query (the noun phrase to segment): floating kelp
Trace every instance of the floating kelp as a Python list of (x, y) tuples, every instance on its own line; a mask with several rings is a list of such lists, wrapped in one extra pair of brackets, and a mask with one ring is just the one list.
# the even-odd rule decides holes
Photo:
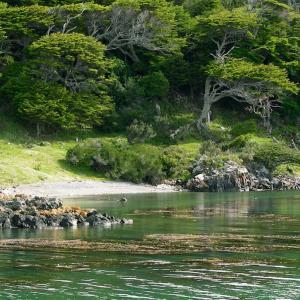
[(220, 267), (235, 266), (240, 267), (249, 266), (268, 265), (272, 266), (276, 265), (281, 264), (283, 260), (284, 260), (286, 264), (288, 264), (292, 265), (298, 262), (296, 261), (298, 260), (283, 258), (285, 259), (279, 258), (278, 259), (272, 258), (265, 258), (253, 256), (246, 258), (242, 257), (238, 258), (236, 256), (232, 257), (228, 257), (222, 258), (218, 257), (214, 257), (199, 259), (186, 259), (181, 262), (188, 264), (192, 266), (209, 266)]
[(192, 209), (182, 209), (168, 208), (156, 210), (149, 210), (145, 211), (135, 210), (133, 214), (131, 214), (135, 216), (156, 215), (164, 215), (168, 217), (186, 217), (188, 218), (193, 217), (195, 218), (217, 216), (227, 215), (225, 214), (239, 215), (243, 216), (248, 215), (244, 212), (242, 212), (237, 209), (229, 208), (218, 208), (220, 207), (212, 208), (200, 208), (196, 207)]
[(260, 214), (237, 209), (233, 208), (221, 207), (214, 207), (202, 208), (197, 207), (190, 209), (183, 209), (167, 208), (163, 209), (142, 211), (140, 210), (135, 210), (130, 216), (163, 216), (172, 218), (187, 219), (200, 219), (213, 217), (224, 216), (247, 218), (255, 219), (258, 222), (265, 222), (269, 223), (278, 222), (300, 222), (300, 220), (294, 217), (272, 214), (264, 213), (260, 213)]
[(300, 250), (300, 236), (268, 235), (261, 235), (225, 234), (201, 235), (195, 235), (173, 234), (169, 235), (159, 234), (146, 235), (144, 239), (139, 241), (111, 241), (91, 242), (79, 240), (58, 240), (36, 239), (16, 239), (0, 240), (0, 249), (16, 249), (20, 250), (31, 249), (43, 249), (86, 250), (97, 251), (138, 253), (145, 254), (195, 253), (208, 252), (230, 252), (234, 253), (278, 251), (290, 249)]

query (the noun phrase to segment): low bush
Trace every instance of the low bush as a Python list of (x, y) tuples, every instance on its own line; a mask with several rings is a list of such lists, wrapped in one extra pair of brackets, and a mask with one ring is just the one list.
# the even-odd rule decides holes
[(156, 136), (156, 134), (152, 126), (148, 124), (141, 121), (135, 120), (134, 120), (132, 124), (127, 128), (127, 137), (128, 141), (130, 144), (139, 143), (143, 143), (147, 141), (148, 141)]
[(296, 149), (291, 148), (281, 142), (276, 142), (269, 138), (261, 138), (256, 136), (252, 134), (245, 134), (247, 135), (242, 135), (236, 138), (232, 141), (228, 143), (225, 148), (228, 149), (233, 149), (239, 152), (241, 158), (245, 161), (243, 162), (252, 161), (259, 162), (268, 168), (274, 170), (278, 165), (286, 163), (300, 163), (300, 151)]
[(189, 169), (192, 163), (193, 159), (193, 154), (189, 153), (182, 149), (177, 146), (168, 146), (162, 153), (160, 157), (161, 159), (162, 164), (162, 168), (167, 178), (186, 180), (189, 178), (190, 174)]
[(216, 123), (212, 123), (208, 125), (208, 127), (204, 130), (202, 131), (202, 135), (204, 139), (215, 141), (213, 142), (219, 143), (226, 142), (231, 139), (231, 136), (229, 128), (221, 126), (221, 125)]
[(199, 150), (200, 155), (201, 155), (216, 156), (220, 155), (222, 153), (222, 149), (220, 148), (218, 144), (210, 140), (207, 141), (202, 143), (202, 144)]
[(217, 143), (210, 141), (208, 141), (203, 143), (201, 149), (200, 147), (199, 156), (195, 161), (193, 167), (193, 174), (197, 174), (199, 169), (205, 169), (211, 171), (214, 169), (219, 169), (223, 167), (225, 163), (229, 161), (233, 161), (239, 164), (243, 164), (237, 153), (234, 153), (230, 151), (224, 151), (219, 147)]
[(99, 172), (100, 172), (113, 179), (119, 179), (139, 183), (143, 182), (153, 184), (157, 184), (166, 178), (176, 178), (184, 180), (188, 179), (189, 175), (189, 166), (193, 159), (192, 154), (189, 154), (178, 146), (171, 146), (163, 150), (159, 147), (145, 144), (139, 144), (129, 145), (126, 140), (106, 141), (101, 141), (98, 139), (91, 139), (77, 145), (72, 149), (68, 151), (66, 158), (71, 164), (81, 166), (88, 166)]
[(248, 134), (250, 133), (255, 134), (259, 133), (259, 129), (257, 125), (257, 121), (254, 119), (250, 119), (245, 121), (237, 123), (235, 126), (233, 126), (230, 132), (235, 137), (242, 135)]
[(269, 138), (261, 138), (251, 133), (246, 134), (242, 135), (241, 135), (228, 142), (223, 145), (222, 149), (225, 150), (229, 149), (233, 149), (238, 151), (243, 149), (247, 145), (255, 145), (271, 141)]
[(67, 161), (68, 161), (74, 165), (91, 166), (92, 162), (92, 157), (96, 156), (101, 151), (102, 147), (102, 143), (100, 140), (96, 139), (88, 139), (85, 143), (80, 143), (73, 148), (68, 151), (66, 157)]
[(281, 164), (277, 166), (273, 172), (273, 176), (291, 175), (300, 176), (300, 165), (298, 164)]
[(265, 143), (259, 144), (255, 146), (255, 153), (253, 158), (254, 160), (263, 163), (267, 167), (273, 170), (277, 165), (285, 163), (300, 163), (300, 151), (291, 148), (283, 144), (270, 141)]
[(291, 144), (300, 145), (300, 136), (299, 127), (296, 122), (295, 124), (291, 125), (283, 125), (279, 127), (281, 128), (275, 128), (277, 129), (272, 132), (276, 135), (279, 136), (284, 139), (287, 143)]

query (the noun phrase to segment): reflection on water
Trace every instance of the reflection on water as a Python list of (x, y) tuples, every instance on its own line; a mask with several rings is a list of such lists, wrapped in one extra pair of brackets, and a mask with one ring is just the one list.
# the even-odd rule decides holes
[[(129, 298), (142, 299), (300, 299), (300, 250), (287, 249), (286, 250), (261, 253), (217, 253), (213, 252), (179, 255), (140, 255), (116, 253), (99, 253), (68, 251), (0, 251), (0, 299), (125, 299)], [(134, 219), (134, 224), (130, 226), (117, 226), (110, 228), (97, 228), (81, 227), (72, 229), (42, 230), (0, 230), (0, 238), (37, 238), (100, 240), (140, 240), (147, 234), (220, 234), (248, 234), (260, 236), (267, 235), (300, 236), (300, 194), (295, 192), (273, 193), (224, 193), (212, 194), (192, 193), (131, 195), (125, 206), (118, 201), (119, 196), (92, 197), (65, 200), (65, 204), (85, 208), (96, 208), (116, 216), (127, 216)]]

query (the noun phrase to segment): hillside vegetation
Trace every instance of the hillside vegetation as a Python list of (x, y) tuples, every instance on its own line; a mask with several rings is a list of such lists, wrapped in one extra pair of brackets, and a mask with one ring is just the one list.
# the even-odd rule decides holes
[(196, 161), (206, 159), (205, 165), (220, 168), (229, 160), (241, 165), (265, 167), (272, 176), (300, 174), (300, 113), (299, 90), (300, 66), (300, 7), (295, 1), (275, 0), (236, 1), (228, 0), (99, 0), (95, 1), (63, 0), (44, 1), (40, 0), (7, 0), (0, 3), (0, 186), (31, 182), (82, 179), (113, 179), (156, 184), (166, 180), (189, 181)]

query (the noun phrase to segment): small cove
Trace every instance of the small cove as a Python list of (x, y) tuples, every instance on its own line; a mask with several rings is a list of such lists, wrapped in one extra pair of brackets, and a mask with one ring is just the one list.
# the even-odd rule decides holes
[[(239, 246), (240, 240), (246, 238), (242, 251), (217, 251), (212, 247), (210, 251), (189, 252), (177, 254), (156, 254), (102, 251), (82, 251), (66, 249), (20, 250), (0, 250), (0, 299), (7, 299), (147, 299), (299, 299), (300, 269), (300, 192), (265, 192), (261, 193), (174, 193), (130, 195), (126, 204), (119, 203), (120, 195), (82, 197), (65, 199), (63, 204), (85, 208), (94, 208), (116, 216), (131, 217), (134, 221), (133, 225), (108, 228), (98, 227), (93, 228), (85, 227), (51, 230), (0, 230), (0, 239), (29, 239), (82, 240), (90, 242), (104, 241), (127, 242), (133, 243), (142, 241), (145, 237), (166, 238), (171, 235), (176, 236), (195, 235), (204, 236), (209, 235), (231, 237), (231, 239), (220, 243), (225, 250), (230, 246)], [(284, 246), (277, 250), (270, 247), (277, 243)], [(258, 248), (252, 249), (254, 241)]]

